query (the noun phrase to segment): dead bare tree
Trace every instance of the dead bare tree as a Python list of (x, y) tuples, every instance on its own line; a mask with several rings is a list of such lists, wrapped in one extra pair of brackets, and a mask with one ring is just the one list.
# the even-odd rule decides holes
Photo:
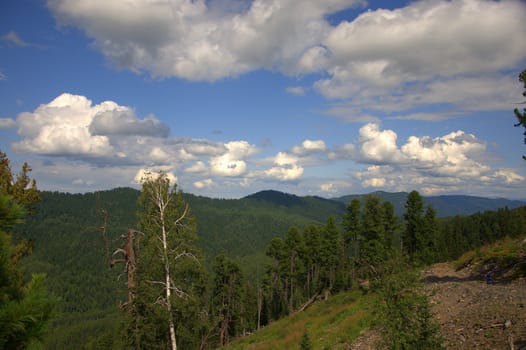
[[(128, 295), (127, 302), (121, 305), (124, 309), (131, 304), (133, 299), (133, 289), (135, 285), (136, 256), (135, 251), (135, 238), (137, 234), (145, 235), (143, 233), (134, 229), (128, 229), (127, 235), (121, 235), (121, 239), (124, 241), (121, 248), (117, 248), (110, 256), (110, 243), (107, 234), (107, 223), (108, 213), (106, 209), (100, 209), (103, 218), (103, 222), (100, 228), (102, 237), (104, 241), (105, 245), (106, 258), (111, 268), (113, 268), (116, 264), (121, 263), (125, 265), (125, 270), (127, 278), (127, 287)], [(119, 255), (121, 256), (118, 258), (114, 258)]]
[[(133, 229), (129, 229), (127, 235), (120, 236), (125, 239), (124, 248), (118, 248), (113, 252), (112, 257), (110, 261), (110, 266), (113, 267), (117, 263), (121, 263), (125, 264), (125, 269), (127, 277), (127, 282), (128, 298), (126, 303), (121, 306), (126, 307), (132, 304), (133, 298), (133, 292), (135, 285), (135, 273), (136, 267), (135, 248), (134, 243), (136, 234), (145, 235), (141, 232)], [(117, 259), (112, 259), (117, 255), (121, 254), (122, 257)]]

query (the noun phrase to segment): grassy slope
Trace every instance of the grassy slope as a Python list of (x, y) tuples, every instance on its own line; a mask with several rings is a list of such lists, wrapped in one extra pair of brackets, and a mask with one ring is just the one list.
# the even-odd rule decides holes
[(338, 294), (325, 301), (317, 302), (302, 312), (285, 318), (270, 324), (261, 330), (249, 336), (241, 338), (229, 344), (225, 349), (251, 349), (255, 350), (274, 349), (299, 349), (302, 335), (307, 330), (313, 349), (348, 349), (353, 340), (359, 336), (361, 331), (367, 328), (372, 318), (371, 314), (373, 302), (373, 297), (369, 295), (363, 296), (359, 290), (350, 292)]
[(511, 238), (507, 237), (496, 242), (465, 253), (455, 262), (455, 267), (458, 269), (469, 266), (473, 271), (484, 274), (491, 271), (497, 277), (507, 279), (514, 279), (526, 276), (526, 234), (519, 237)]
[[(373, 294), (363, 295), (359, 291), (337, 294), (327, 301), (316, 303), (303, 312), (280, 320), (249, 336), (236, 340), (224, 349), (250, 349), (254, 350), (277, 349), (299, 349), (302, 335), (307, 330), (313, 349), (348, 349), (352, 341), (358, 337), (361, 331), (368, 328), (372, 321), (372, 314), (375, 302)], [(493, 269), (499, 278), (511, 279), (526, 276), (526, 234), (520, 237), (512, 238), (505, 238), (494, 243), (465, 253), (457, 260), (452, 263), (457, 267), (470, 266), (475, 271), (482, 273), (488, 272), (487, 269)]]

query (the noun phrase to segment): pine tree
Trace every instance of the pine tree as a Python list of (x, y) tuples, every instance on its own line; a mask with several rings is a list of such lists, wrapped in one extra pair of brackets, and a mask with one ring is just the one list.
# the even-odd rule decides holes
[(384, 217), (384, 211), (381, 204), (381, 199), (377, 196), (369, 195), (364, 198), (364, 205), (361, 217), (362, 237), (362, 242), (360, 242), (360, 260), (364, 268), (374, 270), (369, 272), (375, 273), (377, 268), (382, 262), (386, 260), (386, 249), (385, 244), (386, 240), (385, 233), (385, 225), (383, 221)]
[(343, 236), (344, 266), (350, 266), (352, 270), (352, 279), (356, 279), (354, 273), (356, 264), (360, 258), (360, 242), (362, 234), (361, 221), (360, 214), (361, 216), (361, 201), (355, 197), (347, 207), (345, 215), (343, 217), (343, 222), (344, 232)]
[(272, 259), (272, 264), (268, 266), (267, 275), (267, 289), (269, 297), (270, 307), (270, 316), (274, 319), (278, 319), (287, 314), (289, 302), (289, 293), (290, 289), (289, 284), (289, 260), (287, 252), (287, 246), (282, 238), (278, 237), (274, 237), (267, 248), (266, 255)]
[(320, 280), (319, 280), (321, 265), (321, 228), (316, 225), (312, 224), (304, 227), (303, 233), (305, 244), (305, 255), (303, 259), (307, 272), (306, 288), (308, 299), (319, 292), (320, 292)]
[(293, 313), (295, 305), (295, 293), (298, 294), (295, 289), (299, 282), (301, 274), (303, 271), (303, 266), (301, 258), (304, 254), (305, 248), (303, 237), (297, 227), (293, 226), (289, 228), (289, 230), (285, 239), (286, 253), (288, 257), (289, 291), (289, 313)]
[(419, 242), (421, 241), (424, 234), (423, 230), (424, 226), (423, 211), (424, 206), (422, 197), (420, 195), (417, 191), (412, 191), (408, 196), (405, 206), (406, 210), (404, 217), (406, 224), (405, 231), (403, 237), (402, 246), (409, 257), (411, 261), (415, 261), (415, 256), (419, 247)]
[(238, 265), (223, 255), (216, 257), (213, 269), (214, 271), (214, 283), (212, 299), (212, 312), (219, 325), (219, 345), (223, 346), (229, 343), (230, 337), (238, 335), (242, 326), (243, 298), (243, 275)]
[(15, 245), (12, 241), (12, 231), (18, 224), (22, 223), (25, 213), (31, 210), (32, 206), (38, 199), (38, 194), (35, 181), (29, 179), (28, 173), (31, 169), (27, 164), (23, 165), (21, 173), (15, 178), (11, 172), (9, 161), (5, 154), (0, 151), (0, 349), (15, 349), (26, 348), (31, 344), (42, 340), (45, 334), (46, 326), (50, 319), (52, 311), (56, 302), (48, 293), (44, 287), (45, 275), (41, 274), (34, 274), (28, 284), (24, 283), (23, 272), (19, 266), (20, 259), (31, 252), (31, 245), (24, 241)]
[(339, 261), (340, 253), (339, 255), (341, 245), (340, 240), (340, 233), (337, 226), (334, 217), (329, 217), (325, 226), (322, 232), (321, 247), (321, 260), (322, 264), (321, 269), (321, 280), (324, 288), (326, 288), (330, 291), (333, 289), (336, 277), (336, 273)]

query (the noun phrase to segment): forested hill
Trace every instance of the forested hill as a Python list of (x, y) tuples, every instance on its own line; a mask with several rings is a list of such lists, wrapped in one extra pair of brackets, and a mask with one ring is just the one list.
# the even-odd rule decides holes
[[(446, 217), (458, 215), (470, 215), (478, 212), (482, 212), (506, 207), (510, 209), (517, 208), (526, 205), (526, 201), (503, 199), (505, 198), (487, 198), (474, 196), (460, 195), (444, 195), (442, 196), (422, 196), (425, 204), (433, 206), (437, 213), (437, 217)], [(390, 201), (394, 206), (396, 216), (402, 216), (405, 210), (404, 206), (406, 202), (408, 194), (407, 192), (398, 192), (394, 193), (378, 191), (371, 193), (383, 199), (381, 201)], [(361, 199), (367, 195), (365, 194), (361, 195), (350, 195), (334, 198), (333, 200), (348, 204), (355, 198)]]
[[(83, 344), (104, 334), (111, 334), (118, 325), (115, 319), (118, 315), (117, 305), (125, 299), (125, 288), (122, 275), (124, 267), (119, 265), (110, 270), (107, 254), (122, 246), (124, 242), (122, 238), (129, 228), (136, 228), (137, 222), (136, 214), (139, 191), (131, 188), (118, 188), (113, 190), (82, 194), (70, 194), (55, 192), (41, 192), (42, 199), (36, 206), (34, 215), (27, 217), (25, 224), (17, 228), (16, 238), (30, 239), (34, 244), (33, 254), (23, 260), (28, 272), (46, 272), (48, 289), (60, 298), (57, 317), (48, 336), (47, 348), (60, 349), (71, 348), (71, 344)], [(208, 268), (217, 255), (224, 254), (238, 263), (249, 279), (264, 273), (268, 261), (264, 254), (273, 237), (286, 237), (291, 226), (303, 228), (311, 224), (326, 225), (328, 217), (334, 217), (338, 222), (346, 211), (345, 199), (330, 200), (312, 196), (300, 197), (275, 191), (264, 191), (239, 199), (217, 199), (185, 194), (185, 198), (197, 222), (198, 243), (203, 251)], [(466, 242), (455, 246), (457, 255), (469, 247), (472, 237), (461, 237), (465, 222), (457, 220), (444, 229), (454, 238), (449, 241)], [(506, 206), (513, 208), (517, 202), (482, 199), (471, 203), (493, 203), (491, 208), (472, 205), (462, 209), (469, 213)], [(374, 193), (393, 203), (398, 215), (406, 200), (407, 194)], [(103, 221), (103, 209), (107, 212), (107, 232), (109, 239), (108, 251), (100, 232)], [(458, 198), (437, 197), (450, 206), (469, 203), (466, 197)], [(501, 216), (512, 215), (508, 211), (502, 211), (491, 220)], [(443, 208), (437, 205), (440, 215), (444, 216)], [(476, 224), (482, 221), (473, 219), (469, 223)], [(481, 227), (476, 232), (485, 232)]]

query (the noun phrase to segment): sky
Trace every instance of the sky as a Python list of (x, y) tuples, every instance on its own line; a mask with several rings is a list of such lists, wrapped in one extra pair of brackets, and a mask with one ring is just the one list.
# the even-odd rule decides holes
[(8, 155), (14, 173), (27, 161), (41, 190), (81, 193), (120, 187), (140, 187), (140, 182), (150, 174), (164, 171), (184, 192), (216, 198), (239, 198), (261, 190), (272, 189), (294, 194), (333, 197), (377, 191), (418, 191), (424, 195), (462, 194), (526, 200), (523, 129), (514, 127), (513, 108), (522, 108), (524, 87), (517, 77), (526, 67), (526, 1), (451, 0), (393, 1), (339, 0), (3, 0), (0, 5), (0, 150)]

